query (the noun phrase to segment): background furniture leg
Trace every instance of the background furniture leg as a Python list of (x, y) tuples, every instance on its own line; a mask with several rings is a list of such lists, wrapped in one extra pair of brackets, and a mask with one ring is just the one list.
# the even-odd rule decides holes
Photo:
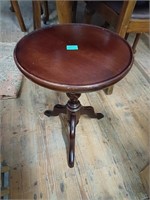
[(134, 41), (132, 47), (134, 54), (136, 51), (136, 47), (141, 35), (141, 33), (137, 33)]
[(72, 21), (73, 14), (72, 10), (72, 6), (74, 2), (72, 1), (68, 1), (64, 0), (62, 1), (56, 0), (56, 6), (58, 15), (58, 19), (60, 24), (63, 23), (71, 23)]
[(49, 19), (49, 14), (48, 1), (42, 1), (41, 3), (43, 6), (43, 15), (44, 13), (43, 21), (45, 25), (46, 23)]
[(9, 2), (11, 3), (10, 10), (13, 12), (15, 12), (13, 6), (12, 1)]
[(110, 95), (113, 93), (113, 86), (109, 86), (111, 87), (108, 87), (104, 89), (103, 90), (105, 94)]
[(91, 24), (92, 16), (93, 16), (95, 12), (95, 8), (92, 6), (90, 6), (90, 2), (89, 1), (86, 5), (86, 7), (84, 13), (84, 23)]
[(125, 36), (125, 40), (127, 40), (128, 39), (129, 33), (126, 33)]
[(35, 30), (41, 28), (41, 2), (37, 0), (38, 1), (33, 0), (35, 1), (32, 1), (33, 11), (33, 18), (34, 28)]
[(10, 1), (11, 3), (12, 10), (14, 10), (17, 18), (22, 31), (25, 32), (26, 32), (26, 29), (23, 19), (19, 6), (18, 1), (16, 0), (12, 0)]

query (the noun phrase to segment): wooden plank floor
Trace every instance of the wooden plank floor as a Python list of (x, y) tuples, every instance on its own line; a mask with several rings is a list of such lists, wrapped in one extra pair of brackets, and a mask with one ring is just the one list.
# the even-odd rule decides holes
[[(133, 68), (125, 78), (115, 85), (114, 93), (108, 97), (101, 91), (81, 95), (80, 101), (84, 105), (92, 105), (96, 112), (102, 112), (105, 116), (102, 120), (90, 119), (85, 116), (81, 116), (76, 132), (76, 150), (75, 167), (70, 169), (67, 164), (68, 132), (66, 117), (64, 116), (48, 118), (43, 113), (45, 109), (51, 108), (58, 103), (66, 103), (67, 97), (62, 93), (49, 90), (41, 87), (24, 78), (21, 94), (18, 99), (0, 100), (0, 108), (1, 122), (0, 126), (1, 136), (1, 151), (3, 156), (10, 168), (10, 199), (33, 199), (56, 200), (147, 200), (148, 197), (142, 184), (139, 174), (149, 161), (149, 156), (148, 152), (149, 148), (149, 122), (150, 98), (148, 69), (149, 61), (149, 52), (146, 35), (141, 38), (138, 47)], [(1, 34), (1, 41), (16, 41), (22, 36), (19, 31), (18, 27), (9, 35), (4, 34), (7, 28)], [(6, 8), (6, 2), (2, 4)]]

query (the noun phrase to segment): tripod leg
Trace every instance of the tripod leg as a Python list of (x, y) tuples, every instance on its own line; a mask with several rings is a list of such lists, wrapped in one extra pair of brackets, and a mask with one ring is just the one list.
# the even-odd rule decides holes
[(92, 106), (83, 106), (81, 110), (81, 115), (84, 114), (88, 115), (90, 118), (95, 118), (100, 119), (104, 117), (105, 116), (101, 113), (95, 113), (95, 112)]
[(67, 106), (58, 104), (56, 105), (55, 105), (52, 111), (50, 110), (46, 110), (44, 113), (45, 115), (49, 117), (52, 116), (57, 116), (62, 113), (64, 113), (65, 115), (66, 111), (66, 107)]
[(75, 151), (75, 135), (76, 121), (76, 117), (75, 115), (71, 115), (70, 118), (70, 142), (69, 146), (70, 144), (69, 149), (69, 167), (72, 167), (70, 168), (74, 167), (74, 163)]

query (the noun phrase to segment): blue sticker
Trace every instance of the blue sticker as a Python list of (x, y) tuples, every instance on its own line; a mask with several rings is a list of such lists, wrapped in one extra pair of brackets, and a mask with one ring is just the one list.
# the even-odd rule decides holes
[(78, 50), (78, 45), (66, 45), (66, 50)]

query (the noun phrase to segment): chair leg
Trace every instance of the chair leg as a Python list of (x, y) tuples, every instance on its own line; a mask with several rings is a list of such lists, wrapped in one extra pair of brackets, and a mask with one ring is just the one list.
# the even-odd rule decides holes
[(76, 23), (76, 15), (77, 5), (78, 1), (74, 1), (72, 7), (72, 14), (73, 14), (72, 18), (72, 22), (75, 23)]
[(11, 4), (10, 8), (11, 12), (15, 12), (12, 4), (12, 1), (10, 1)]
[(41, 2), (37, 0), (33, 0), (32, 2), (33, 12), (33, 18), (34, 30), (37, 29), (41, 28)]
[(136, 51), (136, 47), (141, 35), (141, 33), (137, 33), (134, 41), (132, 47), (134, 54)]
[(49, 19), (49, 14), (48, 1), (42, 1), (41, 3), (43, 6), (43, 15), (44, 13), (43, 21), (45, 25), (46, 23)]
[(104, 89), (103, 90), (106, 95), (110, 95), (114, 92), (113, 91), (114, 86), (112, 86), (114, 85), (110, 86)]
[(90, 2), (86, 2), (86, 5), (84, 13), (84, 23), (91, 24), (92, 16), (93, 16), (95, 12), (95, 8), (91, 6), (90, 7)]
[(106, 20), (104, 23), (104, 24), (101, 25), (101, 27), (103, 27), (107, 29), (109, 29), (110, 25)]
[(58, 20), (60, 24), (67, 23), (72, 23), (72, 13), (73, 15), (72, 11), (73, 1), (62, 1), (56, 0), (56, 7), (58, 16)]
[(125, 40), (127, 40), (129, 35), (129, 33), (126, 33), (125, 38)]
[(23, 19), (19, 6), (18, 1), (16, 0), (12, 0), (10, 1), (11, 3), (12, 11), (13, 9), (15, 13), (19, 23), (22, 31), (25, 32), (26, 32), (26, 29)]

